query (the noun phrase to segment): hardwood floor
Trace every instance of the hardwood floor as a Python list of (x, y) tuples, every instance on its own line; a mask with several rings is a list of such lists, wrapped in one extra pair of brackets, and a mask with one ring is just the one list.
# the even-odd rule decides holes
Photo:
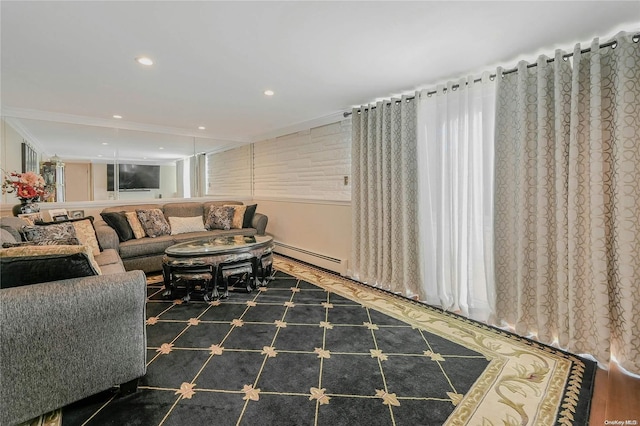
[(636, 378), (623, 373), (615, 363), (611, 363), (609, 372), (599, 368), (596, 374), (594, 393), (592, 400), (590, 419), (590, 425), (598, 426), (602, 425), (625, 426), (640, 426), (640, 378)]

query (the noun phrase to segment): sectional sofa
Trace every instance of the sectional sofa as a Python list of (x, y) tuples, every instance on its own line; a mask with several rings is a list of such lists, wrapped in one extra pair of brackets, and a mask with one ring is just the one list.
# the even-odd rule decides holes
[[(117, 385), (127, 392), (135, 390), (138, 378), (146, 373), (146, 277), (142, 271), (126, 271), (116, 251), (108, 248), (94, 255), (91, 248), (83, 245), (69, 246), (19, 246), (0, 249), (0, 375), (2, 382), (0, 389), (0, 425), (12, 425), (20, 423)], [(27, 223), (18, 218), (7, 217), (0, 219), (0, 241), (9, 244), (20, 244), (16, 234)]]
[[(264, 235), (268, 221), (268, 216), (255, 211), (256, 205), (244, 206), (242, 202), (234, 201), (206, 201), (204, 202), (185, 202), (167, 203), (163, 205), (155, 204), (113, 206), (104, 209), (101, 214), (103, 220), (96, 220), (95, 227), (98, 240), (102, 249), (112, 249), (118, 252), (126, 270), (142, 270), (146, 273), (162, 271), (162, 260), (165, 249), (174, 244), (208, 236)], [(245, 207), (242, 219), (229, 229), (203, 229), (196, 231), (192, 231), (188, 228), (184, 228), (177, 232), (174, 225), (169, 233), (153, 237), (145, 236), (138, 238), (132, 237), (121, 215), (138, 211), (160, 210), (167, 222), (176, 222), (171, 218), (188, 218), (201, 217), (203, 226), (207, 224), (207, 219), (212, 207), (230, 206)]]

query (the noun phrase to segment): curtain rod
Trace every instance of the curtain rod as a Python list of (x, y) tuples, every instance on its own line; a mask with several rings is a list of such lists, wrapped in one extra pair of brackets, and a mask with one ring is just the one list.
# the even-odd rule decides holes
[[(614, 49), (617, 42), (615, 39), (606, 43), (599, 45), (600, 49), (612, 46)], [(518, 68), (516, 67), (502, 72), (502, 76), (517, 72)], [(640, 42), (640, 32), (632, 35), (632, 41), (636, 43)], [(562, 55), (563, 59), (567, 59), (575, 55), (573, 52)], [(580, 53), (582, 54), (590, 52), (591, 48), (581, 49)], [(532, 68), (537, 66), (537, 62), (527, 64), (527, 68)], [(437, 90), (426, 92), (427, 97), (437, 93)], [(344, 112), (343, 115), (345, 118), (353, 114), (351, 112)], [(496, 74), (490, 74), (489, 77), (492, 81), (498, 75)], [(555, 58), (550, 58), (545, 62), (550, 63), (555, 62)], [(460, 88), (460, 84), (455, 84), (450, 88), (455, 89)], [(482, 82), (481, 77), (473, 80), (474, 83)], [(416, 96), (406, 97), (407, 101), (413, 100)], [(374, 106), (368, 109), (374, 109), (377, 107)], [(391, 105), (391, 100), (386, 105)], [(445, 87), (443, 91), (448, 90)]]

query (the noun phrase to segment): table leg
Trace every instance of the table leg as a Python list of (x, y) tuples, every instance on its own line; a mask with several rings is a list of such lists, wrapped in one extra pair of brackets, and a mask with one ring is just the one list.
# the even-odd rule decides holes
[(259, 283), (260, 281), (258, 275), (258, 266), (259, 258), (255, 256), (251, 258), (252, 270), (252, 288), (254, 289), (258, 288)]
[(171, 269), (169, 265), (163, 264), (163, 273), (164, 285), (165, 289), (161, 296), (169, 298), (172, 296), (173, 292), (173, 285), (171, 281)]

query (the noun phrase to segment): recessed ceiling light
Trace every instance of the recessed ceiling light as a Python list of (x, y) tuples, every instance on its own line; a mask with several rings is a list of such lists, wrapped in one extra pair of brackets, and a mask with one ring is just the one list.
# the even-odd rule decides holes
[(264, 93), (264, 95), (269, 96), (273, 96), (274, 94), (275, 93), (271, 90), (265, 90)]
[(140, 57), (136, 57), (135, 59), (138, 63), (146, 66), (150, 66), (153, 65), (153, 61), (150, 58), (142, 56)]
[(113, 118), (117, 119), (121, 119), (123, 117), (120, 115), (113, 115)]
[(203, 126), (199, 126), (198, 129), (200, 130), (204, 130), (207, 128)]
[(107, 142), (102, 142), (102, 145), (106, 145), (105, 146), (110, 144)]
[(102, 157), (103, 155), (102, 154), (98, 154), (98, 157)]
[(163, 147), (159, 147), (160, 150), (163, 150), (165, 148)]

